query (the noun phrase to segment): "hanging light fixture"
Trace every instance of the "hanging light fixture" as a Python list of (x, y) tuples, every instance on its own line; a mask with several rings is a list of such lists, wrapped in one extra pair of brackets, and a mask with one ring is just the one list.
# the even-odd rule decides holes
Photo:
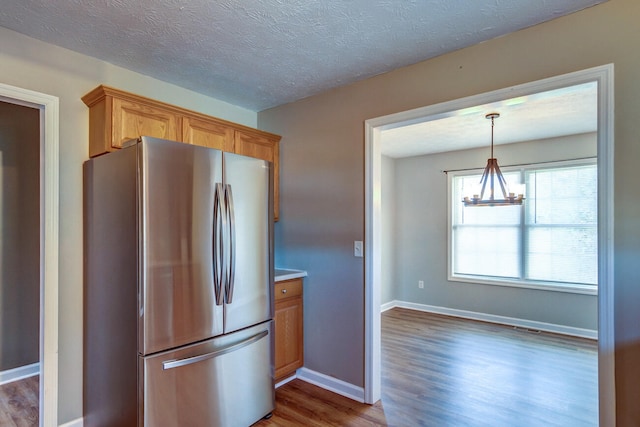
[[(494, 139), (494, 120), (501, 115), (498, 113), (489, 113), (484, 117), (491, 120), (491, 156), (488, 160), (480, 181), (481, 190), (478, 194), (474, 194), (470, 197), (466, 195), (463, 200), (464, 205), (469, 207), (478, 206), (501, 206), (522, 205), (524, 198), (523, 194), (516, 194), (508, 191), (507, 185), (506, 181), (501, 172), (493, 153)], [(496, 180), (499, 185), (503, 196), (502, 199), (495, 199), (495, 188)], [(489, 199), (484, 199), (485, 190), (487, 190), (488, 183)]]

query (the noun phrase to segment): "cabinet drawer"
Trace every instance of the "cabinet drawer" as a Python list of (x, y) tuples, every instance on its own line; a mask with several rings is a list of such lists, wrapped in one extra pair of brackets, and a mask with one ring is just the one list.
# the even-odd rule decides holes
[(275, 283), (275, 293), (274, 297), (276, 301), (284, 299), (302, 295), (302, 279), (293, 279)]

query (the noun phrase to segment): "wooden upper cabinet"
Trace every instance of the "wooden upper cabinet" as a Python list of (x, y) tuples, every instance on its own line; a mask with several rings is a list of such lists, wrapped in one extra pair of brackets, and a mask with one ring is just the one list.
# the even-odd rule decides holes
[(240, 131), (235, 131), (235, 153), (247, 156), (261, 159), (273, 162), (275, 154), (275, 147), (273, 141), (265, 137)]
[(173, 112), (147, 106), (143, 104), (122, 99), (114, 98), (112, 102), (113, 125), (112, 148), (121, 148), (123, 142), (143, 136), (148, 136), (161, 138), (175, 141), (179, 140), (178, 135), (178, 130), (180, 129), (181, 117)]
[(83, 102), (89, 107), (89, 156), (94, 157), (119, 149), (125, 141), (143, 136), (155, 137), (217, 149), (271, 161), (274, 166), (274, 219), (278, 221), (279, 213), (279, 146), (280, 136), (227, 121), (102, 85), (82, 97)]
[(125, 141), (143, 136), (149, 136), (178, 141), (181, 139), (181, 127), (182, 117), (179, 111), (171, 108), (167, 108), (161, 103), (104, 86), (100, 86), (81, 98), (89, 108), (89, 126), (90, 130), (89, 147), (89, 156), (94, 157), (121, 148)]
[(229, 152), (234, 152), (234, 129), (224, 125), (194, 117), (184, 116), (182, 123), (182, 141), (191, 144), (213, 148)]

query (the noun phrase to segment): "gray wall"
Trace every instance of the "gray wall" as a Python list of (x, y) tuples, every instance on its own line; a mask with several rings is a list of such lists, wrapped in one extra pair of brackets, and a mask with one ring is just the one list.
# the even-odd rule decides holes
[[(395, 204), (398, 230), (391, 241), (383, 241), (383, 245), (395, 248), (395, 274), (391, 283), (383, 283), (383, 288), (392, 287), (396, 289), (397, 299), (407, 302), (516, 318), (586, 329), (597, 330), (597, 296), (588, 295), (470, 283), (447, 281), (448, 250), (447, 217), (447, 177), (443, 170), (484, 167), (488, 154), (488, 148), (441, 153), (395, 160)], [(531, 163), (589, 157), (595, 157), (597, 153), (597, 141), (595, 133), (568, 137), (496, 146), (496, 156), (503, 167), (512, 164)], [(382, 206), (394, 203), (394, 199), (388, 200), (383, 191)], [(424, 290), (417, 287), (418, 279), (425, 282)], [(391, 263), (392, 259), (382, 257), (384, 264)]]
[[(310, 273), (305, 279), (304, 296), (304, 365), (308, 368), (353, 384), (362, 384), (364, 349), (364, 340), (362, 319), (364, 315), (362, 275), (364, 270), (364, 258), (355, 258), (353, 252), (353, 241), (363, 239), (362, 207), (363, 189), (362, 176), (364, 153), (361, 149), (354, 150), (349, 142), (350, 138), (357, 138), (348, 119), (329, 128), (319, 119), (315, 124), (295, 120), (295, 111), (291, 111), (292, 115), (286, 131), (296, 135), (281, 143), (281, 194), (287, 194), (281, 201), (280, 221), (275, 225), (275, 263), (277, 267), (303, 269)], [(340, 127), (347, 134), (335, 139), (333, 133)], [(315, 136), (312, 144), (303, 137), (308, 134)], [(326, 112), (333, 110), (333, 105), (328, 104)]]
[(40, 271), (39, 232), (39, 144), (39, 110), (0, 101), (0, 228), (0, 371), (11, 369), (39, 362), (39, 298), (40, 288), (39, 275)]
[(281, 196), (282, 219), (276, 227), (277, 261), (283, 266), (306, 268), (309, 274), (305, 300), (305, 355), (308, 367), (360, 386), (364, 383), (363, 335), (364, 327), (364, 273), (362, 260), (352, 256), (353, 240), (364, 238), (364, 120), (475, 95), (610, 63), (615, 65), (614, 253), (615, 261), (613, 286), (615, 295), (615, 324), (616, 402), (605, 402), (615, 406), (619, 426), (640, 426), (640, 341), (640, 224), (640, 167), (640, 119), (640, 58), (638, 54), (640, 3), (636, 0), (612, 0), (575, 13), (470, 47), (259, 113), (258, 122), (261, 128), (282, 135), (281, 152), (283, 162)]

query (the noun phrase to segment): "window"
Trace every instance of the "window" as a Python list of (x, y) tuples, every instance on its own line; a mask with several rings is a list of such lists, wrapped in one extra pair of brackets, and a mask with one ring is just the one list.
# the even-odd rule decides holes
[(529, 165), (524, 167), (503, 169), (503, 174), (509, 186), (525, 184), (525, 201), (522, 206), (490, 207), (464, 207), (461, 201), (466, 189), (477, 187), (481, 173), (450, 173), (451, 226), (450, 231), (449, 276), (450, 280), (531, 287), (590, 293), (595, 292), (597, 285), (597, 167), (595, 159), (550, 164)]

